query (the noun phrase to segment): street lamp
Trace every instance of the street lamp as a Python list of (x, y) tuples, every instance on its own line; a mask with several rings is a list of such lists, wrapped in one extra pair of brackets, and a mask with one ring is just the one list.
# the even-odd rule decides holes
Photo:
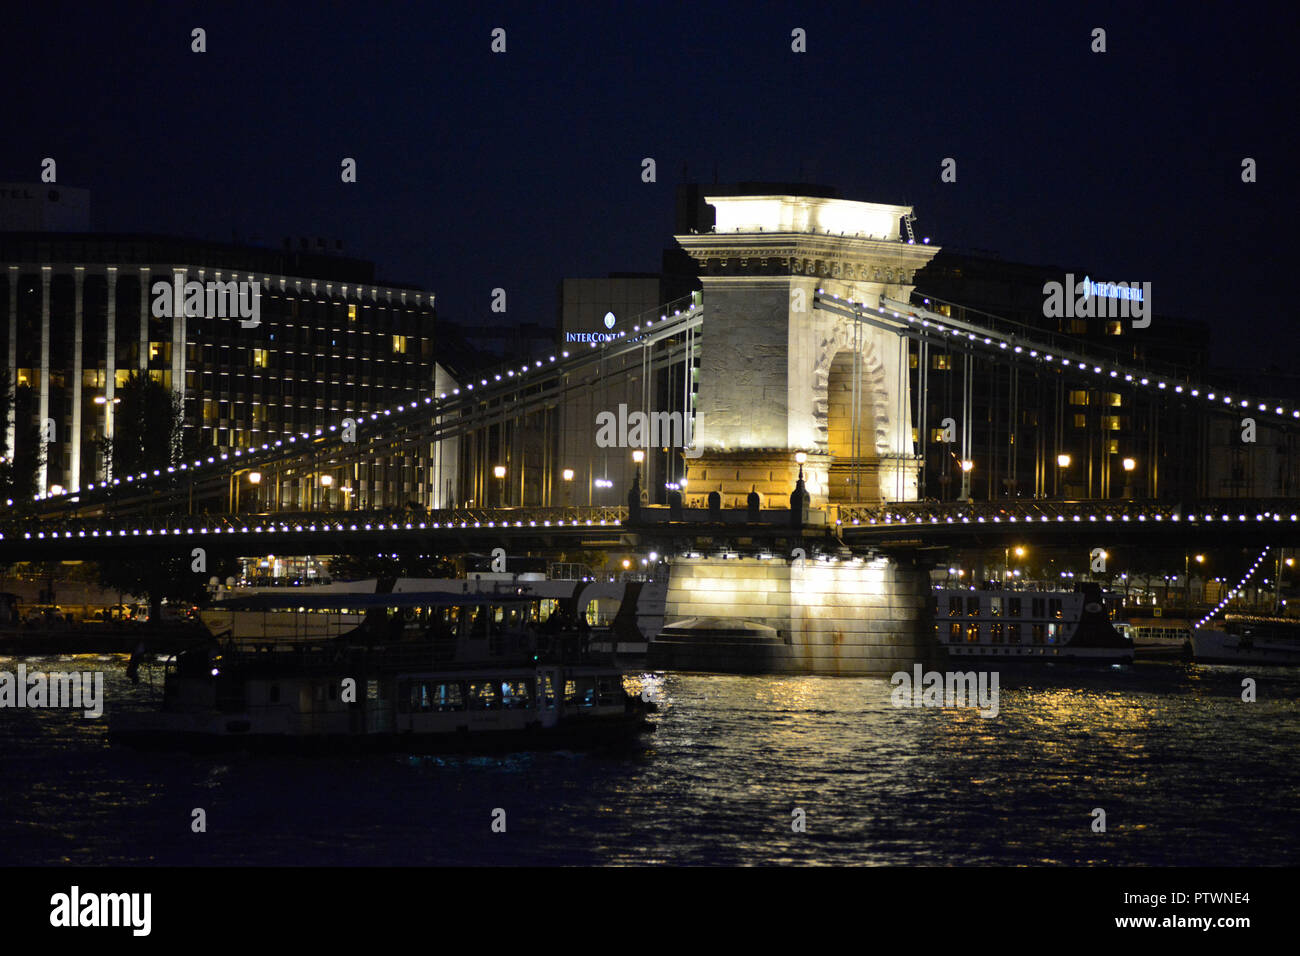
[(974, 467), (974, 461), (967, 459), (963, 459), (959, 461), (962, 481), (961, 484), (960, 499), (968, 501), (971, 497), (971, 473)]
[(571, 506), (571, 497), (572, 483), (576, 474), (572, 468), (566, 468), (561, 471), (561, 476), (564, 483), (565, 497), (565, 507)]
[(493, 469), (494, 477), (500, 481), (498, 499), (498, 507), (504, 507), (504, 491), (505, 485), (504, 481), (506, 474), (506, 467), (503, 465), (496, 465)]
[(1065, 453), (1057, 455), (1057, 465), (1062, 468), (1067, 468), (1071, 465), (1072, 461), (1071, 455)]
[(1123, 493), (1124, 498), (1133, 498), (1132, 483), (1132, 475), (1136, 468), (1137, 464), (1136, 460), (1131, 457), (1126, 457), (1122, 459), (1122, 467), (1125, 474), (1125, 479)]

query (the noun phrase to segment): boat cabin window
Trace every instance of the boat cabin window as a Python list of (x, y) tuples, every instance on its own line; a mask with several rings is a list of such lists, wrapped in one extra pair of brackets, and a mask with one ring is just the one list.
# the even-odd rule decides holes
[(957, 617), (961, 615), (962, 611), (962, 598), (958, 596), (948, 596), (948, 617)]
[(998, 623), (994, 623), (990, 626), (991, 632), (991, 639), (992, 643), (999, 644), (1003, 643), (1003, 625), (999, 621)]
[(953, 643), (961, 642), (962, 637), (962, 625), (956, 622), (950, 623), (949, 641)]
[(1008, 616), (1020, 617), (1022, 613), (1022, 599), (1018, 597), (1008, 598)]
[(972, 596), (967, 598), (967, 615), (974, 617), (980, 615), (980, 600), (979, 596)]
[(600, 706), (607, 706), (619, 704), (622, 696), (622, 681), (620, 677), (602, 677), (597, 680), (598, 701)]
[(1017, 623), (1007, 625), (1007, 642), (1011, 644), (1019, 644), (1021, 640), (1021, 625)]
[(1062, 619), (1062, 600), (1058, 598), (1049, 599), (1049, 606), (1050, 616), (1056, 619)]
[(1032, 598), (1032, 617), (1042, 619), (1045, 615), (1045, 599), (1041, 598)]
[(521, 709), (531, 707), (532, 699), (532, 680), (516, 680), (514, 681), (501, 681), (500, 688), (502, 706), (506, 709)]
[(499, 704), (495, 682), (490, 680), (469, 681), (467, 694), (470, 710), (481, 710), (498, 709)]
[(971, 623), (967, 625), (966, 631), (968, 643), (979, 643), (979, 623)]
[(1045, 635), (1045, 625), (1040, 623), (1036, 623), (1032, 625), (1032, 640), (1033, 644), (1040, 645), (1044, 643)]
[(539, 690), (539, 706), (549, 709), (554, 708), (555, 704), (555, 691), (551, 677), (547, 675), (540, 677)]
[(1002, 598), (999, 596), (992, 596), (990, 599), (990, 615), (996, 617), (1001, 616), (1002, 610)]
[(398, 703), (400, 713), (411, 713), (462, 711), (466, 709), (461, 685), (457, 682), (446, 683), (429, 681), (402, 681), (398, 689)]
[(269, 688), (269, 701), (272, 703), (278, 703), (280, 700), (280, 686), (277, 684), (271, 684)]
[(587, 677), (566, 681), (565, 696), (565, 704), (571, 706), (590, 707), (594, 705), (596, 697), (596, 691), (594, 678)]

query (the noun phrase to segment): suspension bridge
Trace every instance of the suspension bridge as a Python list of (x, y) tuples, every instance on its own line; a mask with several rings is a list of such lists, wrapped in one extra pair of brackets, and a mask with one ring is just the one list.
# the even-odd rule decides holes
[[(211, 548), (231, 554), (510, 550), (645, 549), (691, 557), (669, 584), (670, 613), (727, 615), (729, 605), (753, 611), (755, 602), (733, 600), (737, 590), (762, 592), (776, 622), (812, 649), (801, 666), (817, 671), (827, 643), (857, 642), (856, 664), (835, 650), (835, 673), (877, 670), (893, 653), (872, 638), (877, 626), (912, 629), (924, 594), (923, 554), (939, 547), (1000, 546), (1009, 539), (1106, 545), (1111, 542), (1297, 544), (1299, 501), (1162, 496), (1153, 475), (1145, 496), (1070, 501), (1044, 495), (971, 500), (966, 467), (956, 501), (924, 500), (927, 439), (933, 426), (930, 369), (935, 354), (951, 372), (940, 411), (952, 426), (952, 459), (971, 462), (976, 415), (974, 383), (983, 375), (1031, 376), (1055, 389), (1106, 389), (1181, 418), (1247, 415), (1288, 431), (1300, 429), (1300, 407), (1195, 381), (1185, 374), (993, 317), (954, 317), (913, 287), (914, 275), (938, 249), (898, 234), (909, 207), (776, 195), (711, 199), (718, 216), (714, 231), (675, 237), (698, 264), (703, 291), (628, 321), (618, 333), (466, 377), (452, 387), (386, 410), (348, 416), (323, 429), (121, 476), (67, 494), (43, 497), (0, 522), (0, 560), (103, 558), (145, 548)], [(365, 499), (348, 489), (388, 487), (386, 458), (413, 443), (460, 491), (453, 507)], [(620, 401), (648, 416), (680, 417), (683, 447), (599, 447), (592, 410), (611, 411)], [(886, 564), (822, 571), (788, 565), (796, 549), (858, 560), (864, 555)], [(1039, 437), (1036, 472), (1049, 470), (1052, 449)], [(828, 597), (838, 591), (855, 596), (856, 608)]]

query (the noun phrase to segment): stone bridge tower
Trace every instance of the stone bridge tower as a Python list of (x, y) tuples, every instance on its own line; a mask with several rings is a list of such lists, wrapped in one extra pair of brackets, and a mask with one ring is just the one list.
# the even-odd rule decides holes
[(744, 507), (747, 494), (756, 488), (765, 508), (785, 508), (798, 471), (795, 454), (804, 451), (811, 504), (815, 509), (830, 503), (916, 499), (917, 465), (912, 442), (906, 341), (894, 334), (813, 308), (815, 290), (872, 303), (882, 294), (905, 301), (913, 289), (913, 276), (939, 249), (904, 241), (899, 224), (911, 207), (789, 195), (706, 197), (717, 212), (714, 232), (674, 237), (700, 265), (705, 310), (696, 411), (695, 460), (688, 459), (688, 500), (694, 505), (712, 490), (721, 492), (724, 508)]

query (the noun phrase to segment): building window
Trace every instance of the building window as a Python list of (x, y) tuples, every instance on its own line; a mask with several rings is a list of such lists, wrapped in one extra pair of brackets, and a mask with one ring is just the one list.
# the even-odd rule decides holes
[(1119, 321), (1111, 321), (1107, 323), (1107, 334), (1112, 335), (1122, 335), (1122, 323)]
[(407, 350), (407, 336), (399, 335), (394, 334), (392, 337), (392, 348), (393, 354), (405, 354)]
[(1122, 395), (1119, 393), (1106, 393), (1105, 403), (1112, 407), (1122, 407)]
[(1076, 413), (1073, 417), (1073, 421), (1074, 427), (1079, 429), (1086, 428), (1087, 422), (1085, 413)]
[(1116, 431), (1121, 429), (1121, 420), (1119, 416), (1103, 416), (1102, 421), (1102, 427), (1106, 430)]
[(350, 321), (355, 321), (357, 316), (357, 308), (355, 304), (349, 304), (347, 308), (347, 316)]
[(252, 363), (253, 367), (264, 368), (268, 367), (268, 350), (256, 348), (252, 350)]
[(1090, 402), (1087, 390), (1073, 390), (1069, 392), (1069, 401), (1071, 405), (1086, 406)]
[(947, 370), (951, 368), (951, 356), (947, 354), (938, 354), (931, 357), (931, 368), (939, 370)]
[(1088, 330), (1087, 325), (1087, 320), (1082, 318), (1075, 318), (1070, 321), (1069, 330), (1071, 334), (1086, 334)]

